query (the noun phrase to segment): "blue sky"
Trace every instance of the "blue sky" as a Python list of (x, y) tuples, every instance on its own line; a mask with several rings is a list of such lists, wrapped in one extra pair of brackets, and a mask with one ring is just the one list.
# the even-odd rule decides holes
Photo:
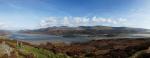
[(150, 10), (149, 12), (150, 6), (150, 1), (148, 0), (0, 0), (0, 29), (32, 29), (44, 27), (55, 26), (78, 26), (82, 25), (89, 26), (97, 25), (116, 26), (137, 27), (144, 28), (150, 28), (150, 26), (147, 25), (150, 24), (150, 20), (149, 15), (150, 17)]

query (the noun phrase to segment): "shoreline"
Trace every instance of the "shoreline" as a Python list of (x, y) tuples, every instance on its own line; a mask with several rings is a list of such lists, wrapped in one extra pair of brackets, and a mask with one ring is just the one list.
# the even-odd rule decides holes
[[(150, 40), (150, 37), (145, 37), (145, 38), (109, 38), (109, 39), (105, 39), (105, 38), (104, 39), (93, 39), (93, 40), (85, 41), (85, 42), (67, 42), (67, 41), (65, 42), (60, 40), (18, 40), (19, 41), (27, 42), (32, 44), (35, 44), (35, 45), (45, 44), (49, 42), (49, 43), (65, 43), (65, 44), (71, 44), (71, 43), (86, 43), (91, 41), (103, 41), (103, 40), (114, 41), (116, 40), (117, 41), (117, 40)], [(17, 40), (17, 39), (16, 39)]]

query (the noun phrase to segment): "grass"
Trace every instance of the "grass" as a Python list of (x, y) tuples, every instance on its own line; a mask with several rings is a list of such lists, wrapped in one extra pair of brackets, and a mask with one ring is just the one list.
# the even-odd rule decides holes
[(4, 39), (0, 39), (1, 41), (5, 41), (7, 45), (8, 45), (13, 48), (14, 48), (15, 53), (14, 53), (17, 57), (18, 58), (26, 58), (26, 55), (31, 55), (31, 53), (34, 57), (35, 58), (72, 58), (64, 54), (60, 53), (56, 54), (48, 50), (41, 48), (36, 48), (32, 46), (24, 44), (20, 45), (17, 45), (17, 41), (13, 40)]
[(70, 58), (70, 57), (60, 53), (61, 54), (54, 54), (53, 52), (40, 48), (35, 48), (31, 46), (25, 45), (24, 44), (22, 48), (19, 49), (24, 50), (22, 51), (26, 54), (30, 54), (31, 53), (35, 55), (36, 57), (37, 58)]

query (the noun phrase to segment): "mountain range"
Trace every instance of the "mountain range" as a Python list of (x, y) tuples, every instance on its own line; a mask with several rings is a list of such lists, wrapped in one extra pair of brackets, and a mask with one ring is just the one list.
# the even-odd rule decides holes
[(80, 35), (95, 36), (114, 36), (120, 34), (130, 34), (128, 33), (132, 34), (133, 32), (133, 34), (138, 33), (150, 33), (148, 31), (150, 30), (148, 29), (139, 28), (125, 27), (117, 27), (103, 26), (86, 26), (72, 27), (65, 26), (62, 26), (58, 27), (51, 27), (43, 28), (32, 30), (24, 30), (18, 31), (24, 33), (28, 33), (43, 34), (57, 35), (61, 35), (65, 36), (68, 35), (66, 36)]

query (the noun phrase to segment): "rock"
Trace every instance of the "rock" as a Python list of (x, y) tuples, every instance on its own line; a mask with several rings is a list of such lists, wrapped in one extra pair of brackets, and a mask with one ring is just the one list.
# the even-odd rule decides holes
[(6, 42), (4, 42), (0, 44), (0, 54), (3, 55), (8, 54), (6, 55), (10, 56), (10, 54), (13, 50), (13, 48), (12, 48), (8, 45), (4, 43)]

